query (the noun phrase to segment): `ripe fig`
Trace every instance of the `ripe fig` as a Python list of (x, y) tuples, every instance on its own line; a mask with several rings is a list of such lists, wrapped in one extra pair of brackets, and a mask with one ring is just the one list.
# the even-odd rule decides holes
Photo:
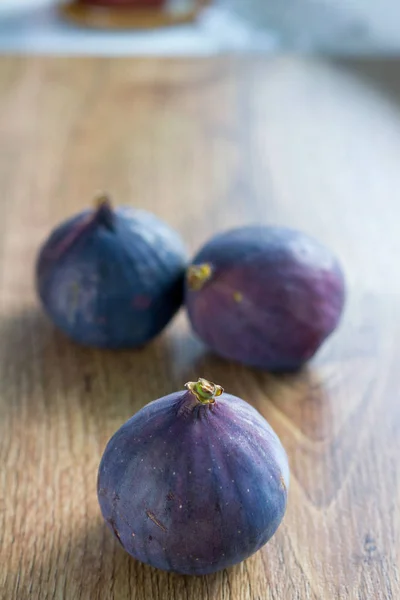
[(37, 288), (45, 310), (57, 326), (70, 337), (81, 344), (106, 348), (121, 348), (141, 346), (160, 333), (181, 306), (183, 295), (186, 254), (179, 236), (164, 223), (152, 214), (128, 207), (113, 208), (107, 198), (100, 198), (96, 210), (87, 210), (68, 220), (54, 230), (40, 251), (36, 271)]
[(225, 358), (255, 367), (275, 371), (296, 370), (314, 355), (324, 341), (337, 327), (344, 306), (345, 294), (344, 278), (340, 265), (329, 249), (304, 233), (284, 228), (259, 226), (250, 226), (229, 231), (216, 236), (203, 247), (195, 258), (187, 273), (186, 305), (191, 325), (200, 338), (215, 352)]
[(277, 436), (262, 416), (245, 401), (223, 392), (221, 387), (203, 379), (187, 384), (187, 390), (174, 393), (148, 404), (121, 427), (109, 441), (101, 461), (98, 478), (98, 496), (103, 517), (125, 550), (137, 559), (160, 569), (186, 574), (199, 575), (215, 572), (244, 560), (263, 546), (275, 532), (283, 517), (286, 507), (289, 472), (286, 454)]

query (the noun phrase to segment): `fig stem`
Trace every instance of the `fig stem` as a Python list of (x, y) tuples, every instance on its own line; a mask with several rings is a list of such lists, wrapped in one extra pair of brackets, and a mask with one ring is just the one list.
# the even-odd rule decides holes
[(195, 291), (199, 291), (211, 277), (213, 272), (212, 267), (209, 263), (205, 263), (198, 265), (192, 265), (188, 267), (187, 274), (187, 283), (190, 290)]
[(215, 398), (221, 395), (225, 390), (219, 385), (213, 383), (203, 378), (199, 378), (197, 382), (189, 382), (184, 385), (193, 395), (195, 395), (198, 401), (203, 404), (211, 404), (215, 403)]
[(114, 213), (112, 205), (110, 198), (107, 194), (103, 193), (96, 197), (95, 204), (96, 208), (94, 218), (97, 223), (105, 227), (110, 230), (114, 230), (115, 220)]

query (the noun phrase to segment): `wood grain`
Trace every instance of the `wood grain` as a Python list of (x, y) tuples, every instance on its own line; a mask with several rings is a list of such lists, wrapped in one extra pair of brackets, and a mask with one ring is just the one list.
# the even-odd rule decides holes
[[(351, 61), (336, 63), (297, 59), (193, 61), (1, 58), (0, 69), (0, 596), (6, 600), (337, 600), (395, 600), (399, 599), (400, 495), (398, 460), (400, 453), (400, 268), (400, 200), (400, 79), (398, 62)], [(335, 250), (345, 266), (349, 291), (347, 310), (340, 330), (332, 337), (309, 367), (297, 375), (278, 377), (235, 366), (207, 355), (190, 333), (183, 313), (154, 344), (139, 352), (112, 353), (81, 349), (56, 332), (40, 311), (33, 289), (33, 264), (39, 244), (58, 221), (86, 206), (98, 190), (109, 190), (118, 202), (149, 208), (182, 232), (192, 253), (216, 230), (250, 222), (278, 223), (300, 228), (320, 238)], [(178, 577), (139, 564), (125, 554), (102, 524), (96, 498), (96, 471), (106, 441), (123, 422), (148, 401), (181, 387), (185, 381), (201, 374), (253, 403), (270, 421), (288, 450), (292, 473), (289, 507), (285, 521), (272, 542), (243, 565), (206, 578)]]

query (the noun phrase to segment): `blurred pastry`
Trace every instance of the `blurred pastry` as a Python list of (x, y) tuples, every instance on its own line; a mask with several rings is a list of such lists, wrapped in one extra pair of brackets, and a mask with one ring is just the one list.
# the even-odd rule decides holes
[(185, 3), (168, 0), (71, 0), (61, 4), (60, 10), (62, 15), (70, 20), (82, 25), (99, 28), (114, 29), (141, 28), (153, 28), (189, 22), (194, 20), (201, 9), (211, 1), (209, 0), (189, 0)]

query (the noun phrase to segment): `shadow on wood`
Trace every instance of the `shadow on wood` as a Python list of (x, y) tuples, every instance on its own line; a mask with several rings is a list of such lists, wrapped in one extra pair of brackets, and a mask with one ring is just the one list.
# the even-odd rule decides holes
[(162, 335), (147, 346), (137, 350), (111, 351), (86, 348), (75, 344), (55, 329), (39, 309), (30, 309), (12, 315), (0, 324), (0, 333), (3, 343), (2, 347), (4, 355), (2, 359), (3, 372), (0, 384), (4, 397), (11, 392), (10, 381), (19, 380), (19, 389), (13, 391), (13, 397), (2, 403), (2, 410), (26, 410), (30, 420), (44, 419), (58, 413), (83, 411), (90, 418), (97, 416), (103, 420), (112, 419), (121, 424), (145, 404), (174, 390), (170, 377), (170, 356), (167, 335)]
[[(135, 560), (122, 549), (99, 515), (95, 515), (89, 524), (82, 519), (76, 527), (70, 527), (64, 531), (61, 541), (56, 541), (57, 550), (47, 563), (49, 557), (38, 554), (32, 557), (34, 564), (33, 573), (45, 572), (49, 574), (49, 578), (56, 580), (48, 583), (66, 600), (88, 599), (93, 600), (120, 600), (128, 598), (132, 600), (144, 600), (143, 591), (151, 588), (156, 591), (151, 600), (169, 600), (176, 597), (181, 597), (193, 600), (211, 600), (221, 594), (224, 586), (231, 586), (235, 584), (235, 579), (242, 573), (244, 566), (238, 566), (212, 575), (201, 577), (183, 576), (158, 570)], [(32, 574), (31, 584), (34, 592), (39, 580)]]
[(332, 62), (336, 65), (345, 73), (347, 73), (370, 89), (376, 94), (382, 94), (389, 101), (393, 104), (394, 108), (398, 108), (400, 104), (400, 88), (398, 80), (398, 75), (399, 65), (397, 60), (388, 60), (384, 58), (357, 58), (354, 57), (345, 59), (338, 59)]

